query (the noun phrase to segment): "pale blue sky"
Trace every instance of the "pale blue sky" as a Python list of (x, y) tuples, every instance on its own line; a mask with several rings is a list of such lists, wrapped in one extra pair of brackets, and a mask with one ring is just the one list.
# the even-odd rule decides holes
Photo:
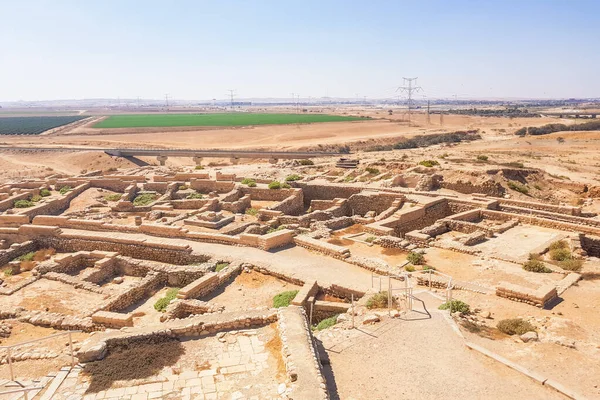
[(96, 98), (162, 98), (166, 92), (175, 99), (199, 99), (226, 98), (227, 89), (236, 89), (239, 97), (289, 97), (291, 92), (299, 93), (301, 97), (391, 97), (404, 77), (417, 77), (427, 97), (500, 98), (600, 97), (600, 0), (592, 0), (403, 1), (263, 0), (229, 1), (127, 0), (0, 0), (0, 101)]

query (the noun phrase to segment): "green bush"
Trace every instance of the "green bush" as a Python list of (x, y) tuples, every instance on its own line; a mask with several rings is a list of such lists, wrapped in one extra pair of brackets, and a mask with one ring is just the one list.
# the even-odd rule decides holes
[(249, 185), (251, 183), (256, 183), (255, 180), (256, 179), (249, 178), (246, 178), (242, 179), (241, 183), (247, 185)]
[(117, 193), (113, 194), (105, 195), (104, 198), (107, 201), (112, 201), (110, 202), (118, 201), (121, 199), (122, 195)]
[(448, 302), (442, 303), (438, 308), (438, 309), (443, 310), (450, 310), (451, 313), (458, 312), (462, 314), (469, 314), (470, 312), (470, 306), (466, 303), (462, 301), (458, 300), (452, 300)]
[(189, 188), (185, 185), (180, 185), (178, 189), (179, 190), (186, 190)]
[(284, 189), (289, 189), (292, 187), (287, 183), (283, 183), (282, 185), (281, 183), (281, 188)]
[(155, 194), (147, 193), (146, 193), (136, 196), (136, 197), (133, 201), (133, 205), (136, 206), (144, 206), (149, 204), (155, 201), (157, 197)]
[(290, 305), (293, 299), (294, 299), (298, 292), (298, 290), (295, 290), (291, 291), (287, 291), (280, 293), (273, 297), (273, 307), (276, 308), (286, 307)]
[(191, 193), (186, 196), (186, 199), (203, 199), (203, 195), (201, 193), (195, 192), (196, 193)]
[(434, 160), (424, 160), (419, 162), (419, 166), (420, 165), (430, 168), (429, 167), (439, 166), (440, 165), (438, 161)]
[(281, 185), (279, 181), (274, 181), (270, 183), (269, 182), (268, 188), (273, 190), (280, 189), (281, 187)]
[(436, 270), (436, 268), (432, 266), (427, 265), (423, 265), (422, 270), (425, 271), (431, 270), (434, 271)]
[(535, 327), (528, 322), (518, 318), (512, 319), (506, 319), (502, 320), (497, 324), (497, 328), (502, 332), (509, 335), (521, 335), (531, 331), (535, 332)]
[(286, 182), (297, 181), (302, 179), (302, 176), (296, 174), (292, 174), (288, 176), (285, 179)]
[(507, 186), (511, 189), (527, 195), (529, 191), (529, 188), (525, 185), (518, 183), (520, 182), (512, 181), (508, 181)]
[(510, 163), (501, 164), (503, 165), (514, 168), (525, 168), (525, 165), (523, 163), (519, 162), (508, 162)]
[(35, 254), (35, 252), (29, 252), (27, 253), (22, 255), (18, 257), (17, 258), (18, 261), (33, 261)]
[(478, 161), (480, 161), (484, 162), (488, 161), (489, 157), (486, 155), (478, 155), (477, 158)]
[(16, 200), (14, 203), (14, 207), (17, 208), (28, 208), (34, 206), (34, 203), (29, 200)]
[(369, 173), (369, 174), (376, 175), (380, 173), (380, 170), (376, 168), (372, 167), (367, 167), (366, 166), (365, 171)]
[(523, 269), (527, 271), (539, 273), (551, 273), (552, 271), (551, 269), (547, 267), (539, 260), (534, 258), (530, 258), (528, 261), (523, 264)]
[(42, 198), (42, 196), (38, 195), (33, 195), (31, 198), (31, 202), (39, 202)]
[(248, 208), (245, 210), (245, 214), (253, 216), (256, 216), (258, 214), (258, 210), (254, 208)]
[(407, 272), (414, 272), (416, 270), (414, 266), (409, 264), (404, 267)]
[(216, 264), (215, 272), (219, 272), (224, 269), (231, 264), (228, 262), (220, 262)]
[(251, 182), (246, 185), (249, 187), (256, 187), (257, 185), (257, 183), (255, 182)]
[(333, 326), (337, 323), (337, 318), (338, 314), (337, 314), (333, 316), (325, 319), (318, 323), (314, 329), (315, 330), (320, 331), (329, 328)]
[(44, 188), (40, 190), (39, 194), (43, 197), (47, 197), (51, 195), (51, 191), (46, 188)]
[[(368, 299), (366, 305), (368, 309), (387, 308), (388, 306), (388, 291), (384, 291), (379, 293), (375, 294)], [(392, 303), (395, 304), (395, 300), (392, 295)]]
[(378, 238), (375, 236), (370, 236), (365, 239), (365, 241), (368, 243), (372, 243)]
[(300, 160), (299, 161), (300, 165), (306, 166), (313, 165), (314, 165), (314, 162), (312, 160), (306, 159), (302, 159)]
[(64, 195), (68, 192), (72, 190), (72, 188), (71, 187), (67, 185), (68, 186), (64, 186), (59, 189), (59, 193), (62, 195)]
[(348, 176), (344, 178), (344, 182), (350, 182), (354, 180), (354, 177), (352, 176)]
[(425, 260), (423, 255), (419, 253), (414, 252), (410, 251), (412, 252), (409, 252), (406, 259), (412, 264), (415, 265), (420, 265), (424, 264)]
[(555, 248), (557, 249), (550, 250), (549, 254), (551, 259), (555, 261), (563, 261), (570, 260), (573, 258), (571, 253), (569, 249), (565, 248)]
[(577, 272), (581, 270), (583, 263), (583, 261), (578, 259), (570, 259), (558, 262), (558, 266), (563, 269), (566, 270)]
[(160, 312), (164, 312), (169, 304), (170, 304), (170, 302), (176, 298), (179, 291), (179, 288), (171, 288), (169, 289), (168, 289), (164, 297), (160, 299), (154, 304), (154, 308), (158, 311)]
[(13, 274), (13, 270), (10, 268), (6, 269), (3, 272), (6, 277), (12, 276)]
[(566, 249), (568, 248), (568, 244), (563, 240), (559, 240), (559, 241), (554, 242), (549, 246), (549, 250)]
[(196, 165), (195, 168), (195, 170), (202, 170), (205, 168), (201, 165)]
[(281, 230), (286, 229), (282, 224), (281, 226), (280, 226), (276, 228), (271, 227), (271, 228), (268, 229), (267, 234), (273, 233)]

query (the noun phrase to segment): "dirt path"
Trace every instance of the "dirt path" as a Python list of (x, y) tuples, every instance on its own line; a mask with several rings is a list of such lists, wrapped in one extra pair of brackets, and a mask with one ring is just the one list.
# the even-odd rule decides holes
[(561, 395), (506, 367), (466, 348), (462, 339), (455, 334), (440, 312), (430, 309), (433, 318), (407, 321), (395, 319), (384, 319), (381, 323), (351, 331), (341, 330), (324, 331), (320, 336), (331, 362), (325, 373), (333, 374), (336, 388), (331, 386), (332, 399), (357, 400), (396, 399), (528, 399), (565, 399)]

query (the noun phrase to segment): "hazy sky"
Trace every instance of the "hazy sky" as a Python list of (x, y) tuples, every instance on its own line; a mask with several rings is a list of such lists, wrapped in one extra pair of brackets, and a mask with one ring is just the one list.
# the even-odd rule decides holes
[(133, 0), (0, 0), (0, 101), (97, 98), (163, 98), (165, 93), (176, 99), (225, 99), (228, 89), (236, 89), (239, 97), (289, 97), (293, 91), (303, 97), (391, 97), (404, 77), (418, 77), (427, 98), (526, 97), (600, 97), (600, 0), (476, 0), (472, 1), (432, 0), (407, 1), (257, 0), (233, 1)]

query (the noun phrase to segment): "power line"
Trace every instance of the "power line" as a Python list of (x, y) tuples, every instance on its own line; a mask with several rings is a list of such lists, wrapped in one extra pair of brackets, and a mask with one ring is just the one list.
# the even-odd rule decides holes
[(420, 86), (413, 86), (413, 82), (416, 84), (417, 77), (413, 78), (407, 78), (403, 77), (403, 86), (399, 87), (396, 91), (401, 91), (407, 93), (408, 101), (408, 118), (409, 128), (411, 125), (412, 97), (414, 92), (418, 92), (423, 90)]
[(291, 93), (292, 99), (293, 99), (293, 103), (295, 103), (296, 111), (297, 114), (299, 114), (299, 94), (293, 93)]
[(165, 94), (165, 102), (167, 109), (169, 106), (169, 94)]
[(230, 103), (232, 110), (234, 106), (234, 101), (235, 91), (234, 89), (229, 89), (230, 99)]

